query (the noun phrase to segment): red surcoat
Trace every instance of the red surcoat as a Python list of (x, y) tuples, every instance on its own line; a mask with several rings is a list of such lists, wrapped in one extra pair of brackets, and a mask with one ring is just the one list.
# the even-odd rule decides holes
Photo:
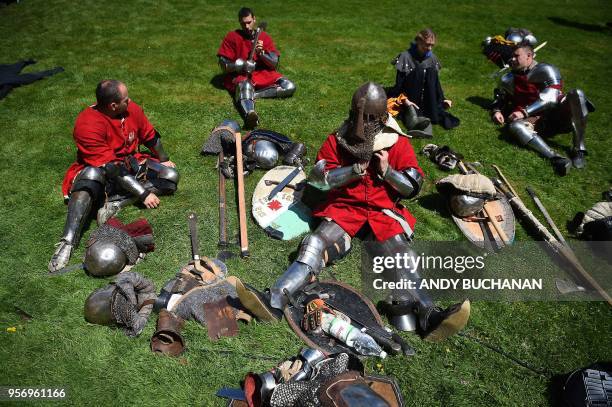
[[(399, 201), (402, 197), (387, 183), (379, 179), (372, 163), (368, 168), (365, 176), (346, 185), (329, 191), (326, 202), (318, 206), (313, 213), (317, 217), (330, 218), (340, 226), (352, 237), (367, 223), (372, 230), (376, 239), (380, 241), (387, 239), (403, 232), (401, 225), (395, 220), (383, 213), (381, 209), (391, 209), (404, 217), (413, 229), (416, 222), (415, 218)], [(389, 150), (389, 165), (394, 169), (400, 171), (413, 167), (423, 174), (419, 166), (413, 149), (407, 137), (399, 136), (398, 140)], [(337, 167), (349, 166), (355, 164), (355, 159), (338, 145), (335, 134), (330, 134), (317, 154), (317, 161), (324, 159), (328, 162), (325, 169), (329, 170)], [(372, 162), (377, 159), (373, 157)]]
[(146, 117), (141, 107), (131, 101), (123, 118), (112, 118), (100, 112), (91, 106), (87, 108), (78, 115), (74, 127), (73, 136), (77, 149), (77, 160), (68, 169), (65, 175), (62, 186), (62, 194), (67, 197), (75, 177), (86, 166), (93, 166), (98, 167), (110, 162), (122, 160), (127, 156), (132, 155), (139, 161), (149, 157), (149, 154), (139, 152), (139, 145), (144, 143), (154, 138), (155, 134), (154, 128)]
[[(233, 61), (240, 58), (246, 61), (250, 52), (252, 45), (251, 39), (245, 37), (240, 29), (228, 33), (223, 40), (216, 55), (221, 56)], [(266, 66), (263, 61), (259, 61), (259, 55), (255, 54), (253, 59), (256, 64), (256, 68), (252, 75), (251, 80), (256, 89), (272, 86), (282, 75), (275, 70)], [(224, 85), (227, 90), (233, 93), (237, 84), (248, 78), (245, 75), (233, 73), (227, 73), (224, 79)], [(263, 43), (263, 48), (264, 52), (272, 52), (280, 56), (271, 37), (265, 32), (261, 32), (259, 38)]]

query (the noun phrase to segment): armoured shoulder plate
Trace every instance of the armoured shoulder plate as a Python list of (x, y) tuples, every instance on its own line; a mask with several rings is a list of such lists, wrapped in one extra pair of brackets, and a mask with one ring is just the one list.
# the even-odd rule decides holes
[(408, 51), (404, 51), (397, 56), (392, 62), (393, 65), (395, 65), (396, 70), (403, 73), (408, 73), (415, 69), (415, 63), (412, 57)]
[(562, 78), (558, 68), (552, 65), (544, 63), (538, 63), (528, 74), (528, 78), (529, 82), (540, 85), (542, 87), (548, 87), (554, 85), (561, 85)]

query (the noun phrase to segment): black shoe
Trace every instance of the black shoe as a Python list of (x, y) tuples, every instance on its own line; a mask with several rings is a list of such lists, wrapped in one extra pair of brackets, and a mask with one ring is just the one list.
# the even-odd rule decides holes
[(586, 166), (586, 162), (585, 158), (586, 154), (586, 151), (582, 150), (577, 150), (579, 151), (573, 151), (571, 157), (573, 165), (575, 168), (580, 169), (584, 168)]
[(469, 319), (471, 306), (469, 300), (466, 300), (461, 303), (455, 304), (444, 310), (438, 307), (431, 307), (423, 309), (419, 314), (420, 326), (422, 331), (421, 335), (423, 339), (433, 342), (439, 342), (457, 333), (465, 327)]
[(572, 161), (569, 159), (561, 156), (551, 157), (551, 162), (556, 173), (561, 176), (566, 176), (569, 172), (572, 165)]

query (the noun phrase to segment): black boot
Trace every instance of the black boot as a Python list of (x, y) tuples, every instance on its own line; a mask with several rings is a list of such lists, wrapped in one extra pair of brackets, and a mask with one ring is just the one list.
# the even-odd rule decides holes
[(561, 176), (566, 176), (569, 172), (572, 165), (572, 161), (570, 159), (560, 156), (555, 156), (550, 159), (554, 169), (557, 174)]
[(465, 327), (468, 321), (470, 314), (470, 301), (466, 300), (461, 303), (455, 304), (443, 310), (438, 307), (425, 307), (418, 305), (415, 308), (415, 312), (418, 316), (419, 320), (419, 333), (423, 339), (433, 342), (439, 342), (457, 333)]

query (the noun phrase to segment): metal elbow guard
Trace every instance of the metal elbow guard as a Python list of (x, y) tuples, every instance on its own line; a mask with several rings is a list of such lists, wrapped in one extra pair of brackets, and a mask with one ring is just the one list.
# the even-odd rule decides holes
[(223, 72), (228, 73), (237, 72), (241, 72), (244, 70), (245, 62), (244, 60), (239, 58), (234, 61), (232, 61), (227, 58), (223, 57), (219, 57), (219, 64)]
[(354, 166), (340, 167), (327, 171), (325, 170), (326, 160), (319, 160), (315, 165), (311, 171), (308, 178), (311, 185), (319, 189), (324, 190), (334, 189), (340, 187), (358, 179), (363, 175), (356, 172)]
[(274, 285), (270, 290), (270, 303), (271, 307), (282, 310), (289, 303), (289, 296), (291, 296), (297, 292), (309, 282), (312, 275), (312, 268), (306, 264), (296, 261), (291, 264), (291, 265), (280, 278), (276, 281)]
[(558, 104), (559, 97), (561, 96), (560, 90), (555, 88), (550, 87), (543, 90), (539, 95), (539, 99), (530, 105), (525, 108), (525, 111), (529, 117), (537, 113), (550, 109)]
[(140, 184), (136, 178), (132, 175), (129, 174), (116, 177), (116, 181), (119, 186), (124, 190), (134, 196), (138, 197), (138, 199), (142, 201), (146, 198), (149, 193), (142, 184)]
[(411, 198), (415, 196), (419, 193), (423, 182), (423, 178), (416, 168), (412, 167), (400, 172), (389, 167), (383, 179), (396, 190), (400, 194), (405, 198)]
[(279, 56), (275, 53), (269, 51), (262, 54), (261, 55), (261, 59), (267, 67), (271, 68), (273, 69), (277, 67), (279, 62)]
[(153, 139), (143, 144), (159, 159), (160, 162), (164, 162), (169, 161), (169, 155), (165, 151), (162, 144), (160, 135), (156, 129), (155, 134)]

